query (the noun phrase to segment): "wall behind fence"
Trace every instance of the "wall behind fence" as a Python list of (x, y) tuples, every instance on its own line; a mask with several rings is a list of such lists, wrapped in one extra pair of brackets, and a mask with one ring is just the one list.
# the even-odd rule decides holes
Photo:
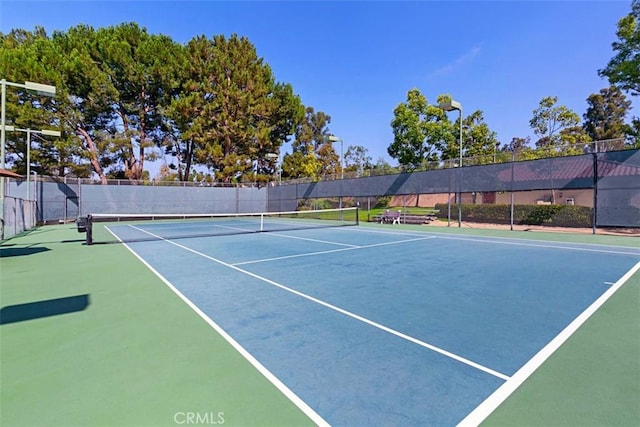
[(87, 185), (81, 185), (81, 216), (93, 213), (121, 214), (125, 213), (136, 214), (152, 213), (157, 214), (167, 213), (178, 214), (264, 212), (266, 208), (266, 189), (252, 188), (184, 187), (134, 186)]
[[(300, 200), (337, 197), (372, 197), (401, 195), (471, 193), (495, 193), (499, 194), (543, 190), (552, 192), (566, 190), (589, 190), (596, 203), (596, 225), (605, 226), (640, 227), (640, 150), (622, 151), (486, 165), (340, 180), (278, 185), (268, 187), (268, 207), (271, 211), (295, 209)], [(594, 206), (593, 199), (588, 205)]]
[[(109, 185), (81, 184), (75, 179), (58, 179), (50, 177), (39, 177), (37, 183), (31, 183), (31, 191), (30, 198), (37, 202), (37, 212), (34, 208), (34, 221), (45, 223), (75, 221), (78, 217), (93, 213), (153, 213), (157, 214), (168, 213), (187, 214), (210, 213), (236, 213), (263, 212), (267, 211), (266, 192), (265, 188), (241, 187), (171, 187), (136, 185)], [(26, 182), (22, 180), (13, 180), (8, 185), (7, 200), (15, 194), (20, 200), (26, 197)], [(6, 218), (12, 212), (7, 211)]]
[(591, 190), (596, 204), (596, 226), (640, 227), (640, 150), (621, 151), (489, 165), (306, 183), (277, 185), (273, 183), (265, 188), (245, 187), (172, 187), (137, 185), (107, 185), (81, 184), (79, 180), (38, 177), (38, 182), (30, 186), (30, 198), (37, 201), (37, 214), (34, 208), (25, 209), (26, 183), (22, 180), (8, 179), (5, 202), (5, 221), (13, 221), (12, 229), (29, 228), (32, 214), (40, 222), (69, 221), (90, 213), (235, 213), (296, 210), (299, 201), (317, 198), (345, 197), (360, 198), (401, 195), (489, 192), (497, 192), (496, 203), (506, 199), (509, 193), (537, 190)]
[[(27, 191), (27, 185), (26, 181), (9, 179), (5, 179), (5, 194), (3, 206), (3, 219), (2, 234), (4, 239), (10, 238), (24, 231), (34, 227), (36, 224), (36, 204), (34, 195), (35, 183), (29, 182), (30, 192)], [(29, 193), (29, 199), (27, 199), (27, 193)]]
[(630, 150), (617, 152), (597, 153), (597, 160), (598, 183), (597, 188), (597, 225), (604, 226), (640, 227), (640, 173), (640, 150)]

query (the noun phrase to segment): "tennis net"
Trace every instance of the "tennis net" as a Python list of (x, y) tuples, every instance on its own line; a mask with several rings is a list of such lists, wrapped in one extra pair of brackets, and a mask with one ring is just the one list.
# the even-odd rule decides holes
[(358, 225), (358, 207), (348, 208), (280, 212), (227, 214), (94, 214), (78, 219), (78, 231), (86, 232), (86, 245), (104, 243), (120, 243), (155, 240), (162, 240), (253, 233), (309, 229)]

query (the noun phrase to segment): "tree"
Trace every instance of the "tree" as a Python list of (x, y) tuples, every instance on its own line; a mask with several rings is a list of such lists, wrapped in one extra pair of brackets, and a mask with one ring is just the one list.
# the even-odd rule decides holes
[[(54, 129), (64, 131), (63, 122), (57, 112), (65, 103), (65, 87), (59, 71), (59, 65), (65, 60), (56, 54), (46, 33), (42, 27), (36, 27), (35, 31), (13, 30), (7, 34), (0, 34), (0, 75), (9, 81), (22, 82), (29, 80), (54, 85), (58, 88), (56, 98), (51, 98), (34, 95), (21, 88), (12, 88), (6, 92), (6, 113), (7, 123), (20, 128), (43, 129)], [(43, 174), (63, 176), (70, 172), (77, 176), (87, 176), (90, 170), (77, 163), (82, 153), (73, 142), (69, 133), (63, 132), (62, 138), (39, 138), (33, 133), (31, 143), (31, 160), (34, 170)], [(10, 132), (7, 136), (7, 162), (23, 173), (26, 173), (26, 133)]]
[(607, 150), (619, 149), (623, 148), (625, 135), (628, 131), (628, 127), (624, 121), (627, 114), (631, 106), (631, 102), (627, 100), (622, 91), (618, 87), (613, 86), (599, 90), (601, 91), (597, 94), (592, 94), (587, 98), (588, 108), (583, 116), (584, 120), (583, 129), (590, 138), (595, 141), (608, 140), (598, 147)]
[(203, 36), (191, 40), (186, 47), (184, 79), (179, 95), (172, 103), (169, 112), (175, 132), (168, 145), (170, 152), (178, 157), (178, 163), (184, 164), (187, 174), (192, 162), (205, 165), (215, 173), (216, 178), (225, 182), (238, 181), (266, 181), (275, 173), (276, 163), (281, 145), (288, 140), (302, 115), (302, 107), (299, 99), (288, 84), (276, 84), (271, 69), (257, 54), (254, 46), (245, 38), (234, 35), (228, 38), (219, 35), (210, 40)]
[(108, 126), (115, 119), (111, 113), (111, 103), (117, 94), (109, 75), (97, 66), (102, 62), (96, 32), (92, 27), (80, 25), (71, 28), (66, 32), (57, 31), (53, 33), (51, 41), (54, 52), (52, 59), (56, 61), (56, 69), (60, 77), (58, 84), (58, 104), (55, 112), (73, 140), (74, 145), (80, 149), (81, 153), (79, 157), (86, 160), (91, 168), (98, 176), (103, 184), (107, 184), (107, 170), (117, 163), (111, 148), (111, 143), (114, 137), (113, 132), (109, 133)]
[(627, 142), (630, 147), (634, 149), (640, 149), (640, 118), (634, 117), (631, 123), (628, 127), (627, 134)]
[(400, 103), (394, 110), (394, 117), (391, 123), (394, 135), (394, 140), (387, 149), (388, 155), (398, 160), (400, 164), (411, 169), (416, 169), (422, 166), (427, 162), (437, 161), (442, 150), (442, 143), (451, 133), (443, 110), (436, 106), (429, 105), (423, 94), (417, 89), (412, 89), (407, 94), (406, 102)]
[(576, 113), (564, 106), (556, 106), (558, 99), (557, 97), (545, 97), (540, 102), (539, 106), (533, 112), (533, 117), (530, 121), (530, 125), (534, 132), (539, 138), (535, 143), (538, 150), (537, 154), (544, 156), (553, 156), (571, 154), (577, 149), (571, 145), (582, 138), (575, 136), (576, 128), (568, 133), (567, 129), (575, 127), (580, 123), (580, 118)]
[(640, 94), (640, 0), (633, 0), (631, 6), (631, 12), (627, 15), (618, 21), (616, 34), (619, 40), (612, 43), (612, 47), (615, 53), (614, 57), (609, 61), (606, 68), (599, 70), (600, 76), (608, 78), (610, 84), (616, 86), (625, 91), (628, 91), (632, 96), (636, 96)]
[(179, 48), (169, 37), (162, 35), (151, 35), (143, 28), (134, 23), (126, 23), (117, 26), (99, 29), (96, 34), (99, 68), (109, 76), (109, 80), (115, 90), (111, 95), (109, 112), (114, 119), (109, 123), (109, 130), (112, 137), (113, 149), (124, 167), (124, 176), (135, 181), (142, 178), (145, 160), (155, 160), (158, 154), (152, 149), (161, 143), (163, 138), (161, 110), (163, 106), (169, 103), (172, 85), (176, 85), (174, 61), (179, 57)]
[[(483, 113), (480, 109), (463, 119), (463, 155), (468, 158), (474, 164), (482, 164), (495, 163), (499, 144), (496, 133), (490, 129), (484, 121)], [(459, 122), (455, 126), (459, 126)]]
[[(39, 163), (41, 172), (56, 175), (88, 176), (93, 170), (105, 184), (108, 177), (128, 178), (137, 181), (145, 176), (144, 163), (159, 157), (161, 147), (178, 162), (169, 164), (181, 179), (200, 179), (192, 173), (194, 165), (205, 165), (222, 181), (269, 180), (275, 173), (280, 147), (293, 135), (304, 115), (304, 108), (290, 84), (276, 82), (269, 66), (257, 55), (253, 46), (246, 38), (217, 36), (212, 39), (196, 38), (183, 47), (165, 36), (149, 34), (134, 22), (96, 30), (83, 25), (55, 32), (50, 39), (41, 28), (33, 32), (15, 30), (8, 34), (0, 34), (0, 63), (3, 78), (13, 81), (31, 80), (55, 85), (58, 91), (55, 100), (31, 95), (24, 90), (8, 91), (10, 124), (37, 129), (44, 127), (63, 130), (63, 137), (51, 142), (34, 143), (33, 157)], [(17, 167), (24, 167), (25, 138), (19, 136), (11, 139), (11, 158)]]
[(308, 177), (317, 180), (320, 176), (331, 175), (337, 175), (340, 171), (339, 157), (332, 143), (329, 139), (328, 125), (332, 117), (320, 111), (316, 112), (313, 107), (306, 107), (304, 119), (297, 127), (294, 141), (292, 145), (292, 154), (284, 157), (283, 162), (283, 175), (292, 178)]
[(380, 157), (374, 165), (373, 164), (369, 174), (373, 175), (382, 175), (395, 174), (400, 172), (400, 169), (396, 167), (392, 167), (384, 158)]
[(344, 156), (344, 166), (346, 172), (351, 172), (358, 176), (362, 175), (364, 171), (372, 168), (372, 158), (366, 153), (368, 152), (366, 148), (362, 146), (356, 146), (350, 145), (347, 149)]

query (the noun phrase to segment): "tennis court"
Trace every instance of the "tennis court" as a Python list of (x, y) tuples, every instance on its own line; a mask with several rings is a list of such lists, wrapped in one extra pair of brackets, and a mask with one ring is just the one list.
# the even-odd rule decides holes
[(245, 223), (214, 224), (222, 230), (235, 230), (231, 235), (204, 236), (202, 231), (192, 232), (196, 237), (183, 237), (188, 232), (161, 222), (110, 225), (105, 229), (126, 242), (128, 249), (215, 330), (222, 335), (316, 424), (347, 425), (435, 425), (478, 424), (516, 388), (640, 267), (640, 249), (632, 247), (442, 233), (407, 227), (285, 227), (258, 234)]

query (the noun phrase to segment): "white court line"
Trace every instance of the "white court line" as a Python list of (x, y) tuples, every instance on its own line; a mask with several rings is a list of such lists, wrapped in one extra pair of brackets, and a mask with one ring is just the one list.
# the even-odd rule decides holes
[(110, 233), (117, 239), (137, 258), (148, 268), (197, 314), (212, 328), (220, 335), (240, 354), (269, 381), (318, 426), (328, 427), (331, 425), (326, 421), (263, 365), (221, 327), (206, 314), (202, 311), (188, 298), (183, 294), (168, 280), (115, 234), (111, 230), (107, 228)]
[(341, 243), (339, 242), (327, 241), (316, 239), (294, 236), (287, 235), (273, 232), (269, 232), (268, 235), (278, 236), (280, 237), (294, 239), (309, 241), (313, 242), (322, 243), (340, 246), (345, 246), (351, 248), (357, 248), (360, 246), (349, 244)]
[[(329, 250), (306, 253), (284, 256), (260, 259), (241, 262), (230, 264), (235, 266), (242, 265), (266, 262), (286, 259), (326, 254), (360, 249), (364, 249), (381, 246), (398, 244), (417, 241), (435, 239), (435, 236), (421, 237), (423, 238), (410, 239), (399, 241), (388, 242), (359, 246)], [(276, 235), (280, 236), (279, 234), (269, 233), (272, 235)], [(283, 235), (281, 237), (289, 237)]]
[(509, 380), (508, 376), (460, 356), (443, 349), (427, 343), (368, 319), (298, 291), (271, 280), (215, 258), (190, 248), (170, 240), (161, 237), (140, 229), (142, 231), (178, 247), (195, 254), (242, 273), (276, 287), (330, 309), (386, 332), (430, 350), (494, 376), (504, 380)]
[(454, 240), (469, 241), (485, 243), (498, 244), (545, 248), (554, 249), (558, 249), (576, 251), (580, 251), (601, 253), (614, 254), (633, 255), (640, 256), (640, 253), (622, 251), (618, 251), (601, 249), (589, 248), (571, 247), (558, 245), (518, 242), (496, 241), (486, 240), (480, 239), (445, 236), (440, 236), (441, 239)]
[[(506, 244), (530, 246), (540, 245), (546, 240), (541, 240), (525, 239), (517, 237), (478, 236), (460, 234), (459, 237), (446, 233), (428, 230), (422, 231), (413, 231), (407, 230), (406, 232), (385, 230), (378, 230), (374, 228), (362, 227), (350, 229), (358, 232), (414, 236), (425, 234), (435, 235), (440, 238), (446, 239), (447, 238), (452, 239), (476, 241), (482, 243), (502, 243)], [(632, 252), (624, 251), (627, 247), (621, 246), (607, 245), (595, 243), (579, 242), (567, 242), (566, 245), (572, 245), (594, 247), (593, 251), (598, 252), (640, 256), (640, 252), (636, 251), (631, 251), (634, 248), (627, 248)], [(587, 248), (583, 248), (572, 246), (550, 245), (545, 247), (572, 250), (590, 250)], [(548, 240), (546, 242), (553, 242)]]
[(520, 369), (506, 382), (500, 387), (461, 421), (457, 426), (476, 426), (480, 424), (501, 404), (535, 371), (583, 324), (622, 286), (628, 281), (630, 277), (640, 269), (640, 262), (638, 262), (611, 287), (607, 290), (572, 322)]

